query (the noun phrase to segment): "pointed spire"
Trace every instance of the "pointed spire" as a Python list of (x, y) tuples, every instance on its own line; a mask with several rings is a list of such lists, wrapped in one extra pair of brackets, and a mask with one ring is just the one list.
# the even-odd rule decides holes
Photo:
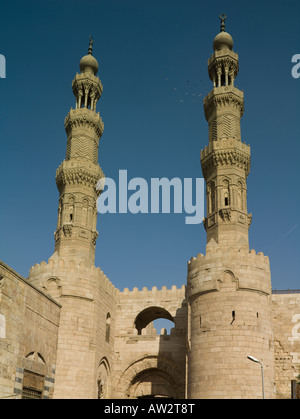
[(89, 43), (88, 54), (92, 55), (93, 51), (93, 46), (94, 42), (92, 37), (91, 34), (89, 38), (90, 42)]
[(225, 21), (227, 17), (226, 14), (223, 13), (219, 15), (219, 17), (221, 21), (220, 33), (221, 32), (225, 32)]

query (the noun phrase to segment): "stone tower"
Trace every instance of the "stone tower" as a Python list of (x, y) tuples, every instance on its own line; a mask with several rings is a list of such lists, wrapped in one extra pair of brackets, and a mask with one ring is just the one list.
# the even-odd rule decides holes
[(66, 158), (56, 171), (56, 181), (59, 192), (58, 217), (55, 235), (55, 251), (48, 261), (37, 264), (30, 270), (29, 281), (49, 294), (61, 305), (55, 374), (55, 383), (54, 398), (97, 398), (99, 394), (108, 396), (108, 364), (112, 365), (112, 351), (114, 339), (114, 322), (115, 318), (116, 290), (100, 269), (95, 267), (95, 246), (98, 233), (96, 229), (97, 213), (96, 201), (99, 193), (96, 188), (97, 181), (104, 177), (98, 162), (98, 150), (99, 140), (103, 132), (103, 125), (100, 115), (96, 111), (96, 105), (102, 93), (102, 84), (97, 74), (98, 64), (92, 53), (92, 40), (88, 52), (80, 61), (80, 73), (76, 75), (72, 83), (72, 89), (76, 99), (76, 107), (70, 111), (65, 119), (65, 127), (67, 135), (67, 147)]
[(55, 234), (55, 250), (59, 257), (67, 257), (93, 264), (95, 259), (95, 246), (98, 233), (96, 229), (97, 215), (97, 209), (96, 205), (97, 195), (95, 186), (98, 180), (104, 176), (98, 162), (98, 150), (99, 140), (103, 132), (103, 125), (101, 117), (96, 111), (96, 105), (102, 93), (103, 88), (100, 79), (96, 75), (98, 68), (97, 60), (92, 56), (92, 47), (93, 41), (91, 41), (87, 55), (80, 60), (80, 69), (81, 73), (76, 75), (72, 83), (73, 92), (76, 99), (76, 107), (70, 111), (65, 119), (65, 128), (67, 135), (67, 145), (66, 158), (56, 171), (56, 182), (59, 192), (59, 202), (57, 228)]
[(247, 213), (247, 187), (246, 180), (250, 170), (250, 147), (241, 141), (240, 120), (243, 114), (244, 106), (243, 92), (234, 86), (239, 69), (238, 55), (233, 50), (233, 40), (230, 34), (225, 31), (225, 15), (221, 15), (221, 30), (212, 43), (214, 52), (208, 62), (208, 71), (214, 87), (204, 99), (204, 109), (209, 128), (209, 145), (201, 151), (201, 165), (206, 184), (207, 212), (204, 224), (207, 234), (206, 256), (199, 254), (196, 258), (192, 258), (188, 265), (189, 335), (188, 398), (258, 398), (262, 396), (261, 373), (259, 365), (249, 361), (246, 356), (251, 355), (259, 359), (265, 367), (265, 391), (267, 397), (273, 397), (273, 347), (271, 301), (271, 277), (268, 257), (254, 251), (249, 252), (248, 235), (252, 215)]

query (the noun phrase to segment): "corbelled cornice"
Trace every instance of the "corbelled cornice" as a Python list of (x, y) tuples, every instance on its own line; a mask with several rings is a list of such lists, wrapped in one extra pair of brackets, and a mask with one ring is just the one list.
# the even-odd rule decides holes
[(228, 138), (214, 141), (208, 146), (201, 150), (201, 164), (204, 177), (207, 178), (208, 175), (219, 166), (225, 167), (226, 166), (234, 166), (244, 170), (247, 177), (250, 171), (250, 146), (238, 140)]
[(68, 136), (70, 132), (74, 128), (82, 128), (93, 131), (95, 132), (98, 138), (102, 136), (104, 128), (104, 125), (102, 119), (99, 114), (87, 108), (81, 108), (77, 109), (71, 109), (65, 119), (65, 129)]
[(102, 170), (99, 165), (97, 165), (90, 163), (88, 167), (84, 167), (79, 160), (78, 165), (74, 164), (74, 160), (70, 161), (63, 161), (59, 167), (56, 172), (56, 183), (60, 193), (65, 185), (83, 185), (96, 188), (96, 185), (99, 179), (104, 177)]
[(213, 88), (211, 92), (205, 97), (203, 101), (204, 105), (205, 116), (208, 121), (216, 109), (227, 108), (229, 111), (231, 107), (239, 112), (240, 118), (243, 114), (244, 110), (244, 97), (243, 92), (236, 88), (232, 86), (222, 86)]

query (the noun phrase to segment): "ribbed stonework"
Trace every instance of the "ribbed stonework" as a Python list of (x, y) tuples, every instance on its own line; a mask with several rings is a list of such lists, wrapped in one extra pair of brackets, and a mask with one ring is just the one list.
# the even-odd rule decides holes
[(271, 299), (271, 281), (269, 259), (263, 253), (249, 252), (248, 231), (251, 221), (251, 215), (247, 211), (247, 187), (246, 180), (250, 170), (250, 146), (241, 141), (240, 121), (244, 108), (244, 94), (233, 85), (239, 69), (238, 55), (232, 51), (233, 43), (232, 37), (225, 31), (224, 16), (220, 16), (222, 21), (221, 31), (215, 38), (213, 44), (214, 52), (208, 62), (209, 75), (213, 83), (212, 91), (204, 98), (204, 109), (209, 129), (209, 144), (201, 152), (201, 165), (206, 184), (207, 212), (204, 224), (207, 234), (206, 255), (200, 254), (188, 262), (188, 285), (187, 290), (189, 310), (188, 321), (188, 398), (262, 398), (261, 366), (250, 361), (246, 356), (251, 355), (260, 360), (264, 366), (264, 388), (266, 397), (272, 398), (274, 394), (273, 377), (273, 345)]
[(75, 260), (94, 264), (96, 239), (99, 235), (96, 228), (97, 216), (97, 208), (96, 203), (98, 195), (96, 188), (97, 181), (104, 176), (98, 162), (98, 152), (99, 140), (103, 132), (103, 123), (99, 113), (96, 113), (96, 105), (102, 93), (103, 88), (99, 77), (95, 75), (98, 69), (98, 63), (89, 50), (89, 54), (82, 58), (80, 64), (81, 73), (76, 75), (71, 86), (76, 99), (76, 108), (70, 110), (65, 120), (65, 128), (67, 135), (67, 145), (66, 158), (56, 171), (56, 182), (59, 192), (59, 202), (57, 228), (55, 234), (55, 250), (59, 257), (69, 257)]

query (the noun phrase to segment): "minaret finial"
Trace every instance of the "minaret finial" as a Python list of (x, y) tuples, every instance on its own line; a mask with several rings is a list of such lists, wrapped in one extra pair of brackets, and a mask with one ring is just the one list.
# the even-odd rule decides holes
[(227, 17), (226, 14), (222, 13), (219, 17), (221, 21), (221, 25), (220, 32), (225, 32), (225, 21)]
[(90, 42), (89, 43), (88, 54), (92, 55), (93, 50), (93, 46), (94, 42), (92, 37), (91, 34), (89, 38)]

